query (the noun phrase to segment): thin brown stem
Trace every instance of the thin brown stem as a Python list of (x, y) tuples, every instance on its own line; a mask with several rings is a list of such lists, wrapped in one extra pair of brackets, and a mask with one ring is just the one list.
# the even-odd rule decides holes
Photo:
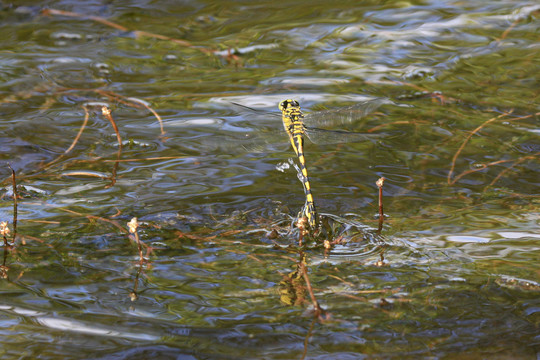
[(71, 145), (64, 152), (64, 153), (59, 156), (55, 159), (48, 163), (43, 166), (42, 169), (45, 169), (49, 167), (60, 160), (68, 154), (75, 147), (81, 136), (88, 122), (89, 118), (89, 112), (85, 105), (83, 108), (85, 112), (85, 116), (82, 124), (78, 132)]
[(540, 152), (538, 152), (532, 155), (523, 157), (515, 161), (511, 166), (506, 168), (500, 172), (486, 188), (488, 188), (494, 185), (504, 174), (517, 165), (525, 161), (526, 160), (532, 160), (536, 159), (537, 160), (540, 155)]
[(133, 217), (130, 222), (127, 223), (129, 231), (129, 232), (134, 238), (138, 246), (139, 256), (140, 265), (142, 266), (144, 262), (144, 259), (142, 249), (142, 245), (138, 234), (138, 230), (139, 224), (136, 217)]
[(134, 102), (141, 105), (149, 111), (155, 116), (158, 121), (160, 125), (160, 129), (162, 137), (164, 135), (165, 135), (164, 127), (163, 125), (163, 121), (159, 114), (153, 109), (141, 100), (134, 98), (127, 98), (127, 100)]
[(9, 167), (12, 173), (12, 178), (13, 200), (13, 234), (12, 238), (14, 242), (15, 240), (17, 230), (18, 208), (18, 200), (19, 196), (17, 187), (16, 174), (12, 167), (11, 167), (9, 163), (8, 162), (8, 167)]
[(379, 220), (378, 233), (380, 233), (381, 232), (384, 220), (383, 199), (383, 187), (385, 179), (386, 178), (382, 177), (377, 180), (376, 184), (378, 188), (378, 195), (379, 215)]
[(382, 219), (384, 217), (383, 202), (383, 187), (385, 179), (386, 178), (382, 177), (377, 180), (376, 184), (378, 188), (378, 199), (379, 211), (379, 215)]
[(74, 215), (85, 217), (90, 220), (96, 220), (109, 223), (117, 228), (121, 231), (125, 233), (128, 232), (125, 228), (120, 225), (117, 221), (93, 215), (84, 214), (76, 211), (65, 208), (54, 208)]
[[(512, 112), (512, 111), (502, 114), (496, 117), (490, 119), (485, 122), (479, 126), (470, 133), (468, 135), (455, 154), (452, 160), (452, 164), (449, 172), (447, 177), (447, 181), (449, 185), (453, 185), (462, 177), (467, 173), (483, 170), (484, 168), (469, 170), (465, 171), (458, 175), (452, 178), (458, 157), (474, 134), (475, 134), (490, 123), (495, 121), (503, 117), (510, 115)], [(508, 119), (505, 121), (513, 121), (526, 119), (535, 116), (539, 116), (540, 112), (536, 112), (538, 113)], [(507, 160), (503, 160), (492, 163), (495, 164), (506, 161)]]
[(469, 141), (472, 137), (474, 135), (484, 127), (490, 123), (501, 118), (509, 115), (511, 113), (505, 113), (490, 119), (486, 121), (471, 132), (469, 133), (464, 141), (454, 155), (452, 161), (451, 167), (447, 177), (447, 181), (449, 185), (452, 185), (456, 182), (455, 177), (453, 180), (452, 177), (456, 164), (458, 158), (461, 153)]
[(111, 112), (109, 108), (103, 105), (102, 110), (102, 114), (109, 120), (115, 131), (117, 138), (119, 148), (118, 149), (117, 156), (117, 160), (113, 166), (111, 178), (111, 183), (105, 187), (108, 187), (106, 188), (112, 187), (116, 183), (117, 171), (119, 165), (119, 161), (121, 156), (122, 150), (122, 140), (116, 123), (111, 114)]
[(500, 38), (499, 38), (495, 40), (499, 43), (506, 38), (511, 31), (524, 19), (521, 17), (519, 17), (502, 33)]
[(111, 112), (109, 108), (105, 106), (101, 108), (103, 116), (108, 119), (112, 126), (116, 134), (117, 138), (118, 145), (121, 149), (122, 147), (122, 141), (120, 133), (116, 123), (111, 114)]

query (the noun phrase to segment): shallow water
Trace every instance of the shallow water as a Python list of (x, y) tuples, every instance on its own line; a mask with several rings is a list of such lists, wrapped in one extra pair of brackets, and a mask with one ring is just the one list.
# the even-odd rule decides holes
[[(540, 63), (537, 26), (540, 7), (533, 1), (419, 2), (314, 2), (308, 7), (298, 2), (132, 2), (128, 3), (50, 1), (43, 5), (20, 6), (0, 3), (0, 115), (1, 221), (9, 221), (11, 248), (4, 247), (0, 307), (0, 358), (185, 359), (253, 359), (464, 358), (537, 359), (540, 355), (539, 179), (538, 98)], [(304, 204), (303, 190), (289, 159), (296, 161), (291, 147), (281, 147), (273, 131), (284, 131), (275, 116), (280, 100), (296, 98), (306, 112), (340, 108), (377, 97), (390, 100), (368, 117), (331, 125), (336, 129), (378, 134), (375, 141), (324, 145), (306, 144), (306, 158), (317, 208), (327, 221), (323, 236), (334, 243), (329, 252), (305, 238), (299, 248), (299, 232), (290, 226)], [(128, 236), (127, 223), (136, 216), (141, 224), (137, 232), (144, 245), (145, 262), (141, 267), (136, 242)], [(377, 178), (386, 177), (383, 190), (386, 219), (378, 232)], [(20, 187), (15, 230), (10, 163)], [(123, 143), (121, 151), (111, 122), (100, 112), (103, 105), (109, 106)], [(314, 298), (325, 312), (317, 316), (302, 269), (304, 263)], [(76, 12), (72, 14), (42, 13), (45, 8)], [(85, 119), (89, 119), (73, 149), (69, 150)], [(259, 152), (251, 151), (253, 143), (264, 145)], [(190, 41), (190, 48), (169, 38)], [(251, 106), (255, 111), (244, 110), (233, 103)], [(168, 38), (140, 34), (141, 30)], [(124, 26), (115, 28), (102, 19)]]

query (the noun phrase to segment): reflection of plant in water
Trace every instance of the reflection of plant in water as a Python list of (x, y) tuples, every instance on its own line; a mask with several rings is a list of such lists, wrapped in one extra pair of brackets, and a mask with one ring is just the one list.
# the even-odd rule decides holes
[(0, 264), (0, 278), (5, 279), (7, 280), (9, 267), (6, 264), (7, 257), (8, 253), (8, 250), (10, 247), (7, 237), (10, 233), (10, 229), (9, 229), (7, 221), (4, 221), (0, 222), (0, 236), (1, 234), (4, 240), (4, 244), (3, 261), (1, 266)]
[(301, 267), (301, 263), (305, 263), (305, 254), (301, 252), (300, 256), (300, 260), (295, 264), (295, 270), (283, 276), (283, 280), (279, 283), (280, 285), (280, 300), (286, 305), (301, 305), (304, 303), (305, 299), (304, 295), (305, 291), (305, 287), (303, 283), (303, 267)]
[(307, 289), (313, 306), (315, 317), (322, 320), (326, 312), (319, 304), (315, 296), (308, 273), (307, 262), (307, 256), (301, 249), (299, 252), (299, 259), (295, 266), (295, 270), (283, 276), (283, 279), (280, 283), (280, 299), (284, 305), (303, 305), (307, 301), (305, 298), (305, 292)]

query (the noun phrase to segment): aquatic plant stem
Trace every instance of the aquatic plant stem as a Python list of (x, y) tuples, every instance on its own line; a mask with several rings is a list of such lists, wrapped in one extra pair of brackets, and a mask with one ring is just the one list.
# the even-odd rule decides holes
[(143, 265), (144, 261), (144, 259), (142, 251), (142, 247), (140, 239), (137, 231), (139, 226), (139, 224), (136, 217), (133, 217), (130, 222), (127, 223), (130, 235), (131, 234), (132, 235), (136, 242), (138, 246), (139, 256), (139, 261), (141, 266)]
[(382, 177), (377, 180), (376, 184), (378, 188), (378, 198), (379, 212), (379, 216), (380, 218), (384, 218), (383, 203), (383, 189), (384, 181), (387, 180), (383, 177)]
[[(460, 178), (469, 173), (477, 171), (482, 170), (487, 166), (497, 164), (504, 161), (497, 161), (490, 163), (479, 169), (469, 170), (463, 172), (453, 177), (454, 172), (456, 165), (457, 160), (459, 156), (471, 138), (483, 128), (489, 124), (499, 119), (510, 115), (514, 111), (512, 110), (496, 117), (494, 117), (486, 121), (471, 132), (468, 135), (464, 141), (454, 155), (452, 160), (452, 164), (447, 177), (447, 183), (450, 185), (454, 185)], [(508, 119), (505, 121), (513, 121), (526, 119), (531, 117), (540, 115), (540, 111), (536, 113)]]
[(453, 185), (456, 180), (452, 178), (456, 164), (458, 158), (461, 153), (469, 141), (472, 137), (474, 135), (484, 127), (490, 123), (498, 119), (509, 115), (511, 113), (505, 113), (490, 119), (485, 122), (468, 134), (465, 140), (456, 152), (453, 157), (451, 167), (447, 177), (447, 181), (449, 185)]
[(165, 134), (163, 123), (163, 121), (159, 114), (153, 109), (141, 100), (134, 98), (127, 98), (128, 101), (134, 102), (141, 105), (142, 106), (152, 113), (155, 116), (159, 123), (160, 127), (161, 135), (164, 136)]
[(118, 144), (117, 160), (113, 166), (111, 177), (111, 183), (106, 188), (113, 187), (116, 182), (117, 171), (122, 151), (122, 140), (116, 123), (112, 116), (109, 107), (103, 106), (101, 110), (104, 117), (108, 119), (116, 133)]
[(89, 118), (89, 112), (85, 105), (83, 108), (85, 112), (85, 116), (82, 124), (78, 132), (71, 145), (64, 152), (64, 153), (59, 156), (55, 159), (46, 164), (41, 167), (42, 170), (46, 169), (63, 158), (64, 157), (75, 147), (81, 136), (88, 122)]
[(16, 174), (15, 172), (9, 163), (8, 162), (8, 167), (9, 167), (12, 173), (12, 177), (13, 199), (13, 222), (12, 220), (13, 228), (13, 232), (12, 239), (14, 243), (17, 231), (18, 208), (18, 200), (19, 196), (17, 188)]
[(378, 207), (379, 211), (378, 216), (379, 214), (378, 230), (379, 234), (382, 229), (383, 224), (384, 220), (383, 199), (383, 187), (385, 179), (386, 178), (382, 177), (377, 180), (376, 184), (378, 188)]

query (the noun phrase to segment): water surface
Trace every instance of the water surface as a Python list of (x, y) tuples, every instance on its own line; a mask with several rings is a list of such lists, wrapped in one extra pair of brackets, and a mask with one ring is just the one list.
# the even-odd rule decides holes
[[(0, 115), (0, 173), (2, 180), (0, 220), (9, 222), (11, 248), (4, 247), (0, 307), (1, 359), (42, 358), (142, 359), (149, 358), (210, 359), (488, 358), (537, 359), (540, 353), (539, 181), (538, 98), (539, 49), (537, 28), (540, 6), (530, 1), (312, 2), (310, 6), (297, 2), (134, 1), (127, 3), (50, 1), (34, 5), (0, 4)], [(306, 112), (336, 109), (373, 98), (386, 98), (390, 101), (366, 118), (333, 125), (335, 129), (379, 134), (377, 141), (327, 145), (306, 144), (306, 157), (317, 208), (329, 220), (325, 239), (334, 243), (330, 251), (305, 239), (299, 248), (299, 232), (291, 227), (304, 202), (303, 189), (289, 160), (295, 161), (292, 149), (276, 145), (271, 134), (282, 125), (264, 112), (278, 112), (277, 104), (288, 97), (298, 100)], [(127, 222), (137, 216), (145, 261), (141, 267), (136, 242), (128, 236)], [(386, 177), (383, 194), (386, 219), (378, 232), (377, 178)], [(10, 163), (20, 187), (15, 230)], [(317, 314), (301, 270), (303, 265), (322, 314)], [(110, 121), (100, 110), (105, 105), (118, 125), (122, 149)], [(74, 147), (67, 153), (87, 116), (87, 124)], [(266, 145), (257, 153), (250, 151), (254, 141)], [(248, 105), (256, 111), (243, 110), (232, 103)]]

